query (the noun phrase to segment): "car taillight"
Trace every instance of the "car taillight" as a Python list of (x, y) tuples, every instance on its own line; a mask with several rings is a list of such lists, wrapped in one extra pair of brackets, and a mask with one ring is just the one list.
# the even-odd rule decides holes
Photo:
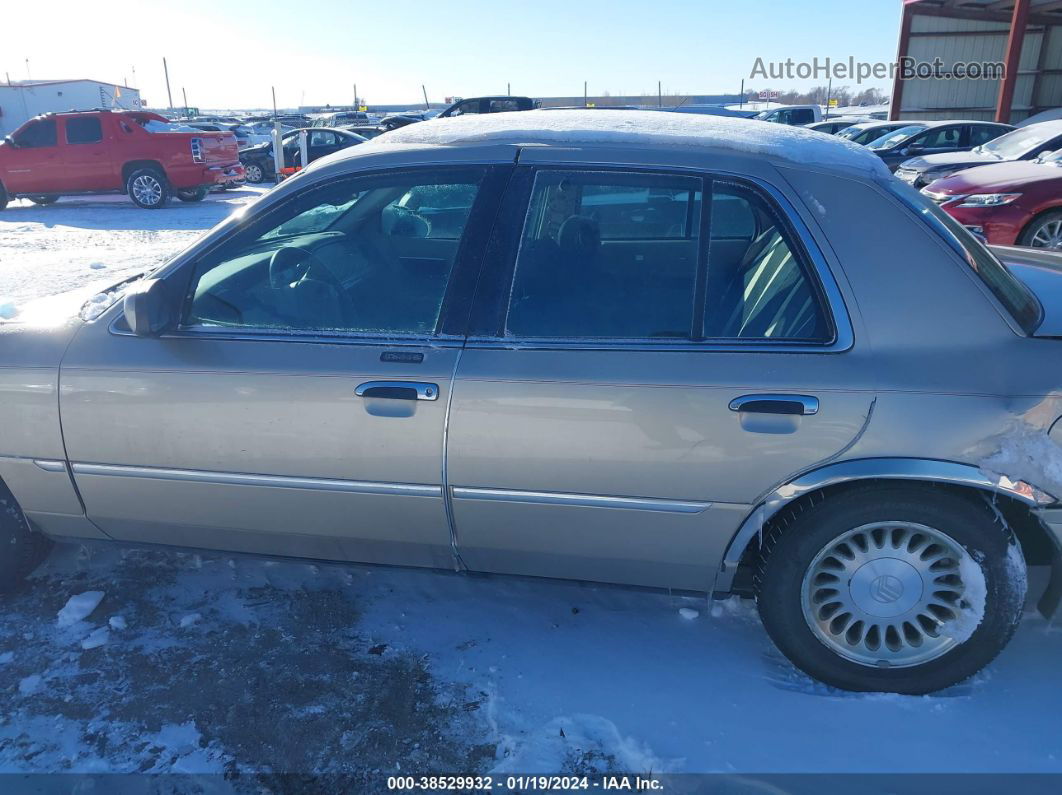
[(197, 137), (191, 138), (191, 151), (193, 162), (201, 163), (203, 159), (202, 148), (202, 139)]

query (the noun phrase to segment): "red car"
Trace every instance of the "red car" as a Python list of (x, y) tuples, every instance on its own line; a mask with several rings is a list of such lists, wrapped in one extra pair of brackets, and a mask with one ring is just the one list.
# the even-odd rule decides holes
[(39, 204), (49, 204), (63, 195), (124, 192), (140, 207), (154, 209), (164, 206), (172, 194), (183, 201), (202, 201), (211, 187), (242, 182), (244, 177), (235, 136), (230, 132), (204, 132), (177, 125), (154, 113), (103, 110), (42, 115), (28, 121), (0, 143), (0, 210), (13, 198), (25, 197)]
[(1002, 162), (972, 168), (933, 182), (923, 189), (922, 193), (937, 203), (954, 218), (993, 245), (1016, 245), (1062, 250), (1062, 150), (1043, 155), (1036, 160)]

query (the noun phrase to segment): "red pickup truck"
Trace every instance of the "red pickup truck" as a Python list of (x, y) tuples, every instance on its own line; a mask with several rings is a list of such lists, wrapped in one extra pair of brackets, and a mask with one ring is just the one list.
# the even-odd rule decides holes
[(124, 192), (140, 207), (154, 209), (164, 206), (172, 195), (183, 201), (201, 201), (212, 187), (241, 183), (244, 177), (235, 137), (231, 132), (192, 131), (150, 112), (97, 110), (93, 111), (43, 114), (28, 121), (0, 142), (0, 210), (10, 199), (24, 197), (40, 204), (50, 204), (63, 195)]

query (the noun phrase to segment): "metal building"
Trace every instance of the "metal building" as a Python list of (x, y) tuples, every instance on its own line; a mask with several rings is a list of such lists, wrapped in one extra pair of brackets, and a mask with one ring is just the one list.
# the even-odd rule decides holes
[(8, 135), (27, 120), (41, 113), (100, 108), (123, 108), (129, 110), (141, 110), (142, 103), (138, 89), (86, 79), (69, 80), (31, 80), (0, 83), (0, 136)]
[(895, 78), (889, 117), (908, 119), (968, 118), (1016, 123), (1042, 111), (1062, 107), (1062, 0), (904, 0), (897, 62), (909, 57), (920, 63), (931, 63), (939, 57), (946, 74), (953, 74), (957, 63), (1005, 63), (1005, 76), (953, 79), (944, 76), (903, 79), (899, 73)]

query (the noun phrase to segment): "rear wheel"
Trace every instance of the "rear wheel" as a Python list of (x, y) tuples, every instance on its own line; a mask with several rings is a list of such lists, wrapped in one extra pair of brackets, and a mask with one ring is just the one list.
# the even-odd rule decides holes
[(0, 482), (0, 592), (7, 592), (15, 589), (46, 557), (52, 545), (52, 541), (40, 533), (31, 529), (21, 509), (11, 493), (4, 484)]
[(1062, 250), (1062, 211), (1052, 211), (1037, 217), (1023, 230), (1018, 240), (1018, 245), (1055, 250)]
[(248, 162), (244, 164), (246, 181), (250, 183), (258, 184), (264, 181), (264, 173), (262, 168), (258, 163), (252, 162)]
[(44, 195), (40, 196), (32, 196), (28, 197), (30, 201), (38, 205), (49, 205), (57, 202), (60, 197), (58, 196), (49, 196)]
[(1025, 599), (1025, 563), (1013, 534), (986, 504), (942, 489), (900, 484), (859, 487), (832, 497), (809, 509), (790, 511), (770, 534), (771, 547), (757, 574), (758, 604), (763, 623), (775, 644), (796, 666), (817, 679), (846, 690), (923, 694), (956, 684), (982, 669), (1005, 647), (1019, 622)]
[(185, 202), (198, 202), (204, 200), (208, 194), (210, 188), (204, 187), (187, 190), (178, 190), (175, 194), (180, 201)]
[(0, 183), (0, 211), (6, 208), (9, 198), (5, 188)]
[(147, 209), (157, 209), (163, 207), (170, 198), (171, 189), (164, 175), (156, 169), (150, 168), (142, 168), (135, 170), (129, 174), (126, 183), (128, 195), (137, 206)]

